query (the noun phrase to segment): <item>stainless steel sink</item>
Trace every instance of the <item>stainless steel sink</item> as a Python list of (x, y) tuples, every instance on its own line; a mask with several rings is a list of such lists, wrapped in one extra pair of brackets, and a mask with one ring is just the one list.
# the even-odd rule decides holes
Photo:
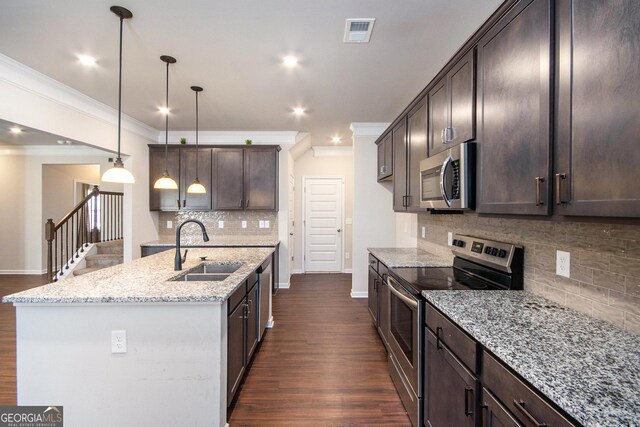
[(225, 273), (229, 274), (234, 272), (239, 269), (242, 265), (242, 263), (204, 263), (188, 271), (189, 274), (195, 273), (206, 274)]
[(239, 269), (242, 265), (242, 263), (234, 262), (236, 263), (204, 263), (173, 279), (170, 281), (221, 281), (226, 279), (232, 273)]
[(231, 274), (199, 273), (188, 273), (171, 280), (174, 281), (188, 281), (186, 282), (195, 281), (221, 281), (226, 279)]

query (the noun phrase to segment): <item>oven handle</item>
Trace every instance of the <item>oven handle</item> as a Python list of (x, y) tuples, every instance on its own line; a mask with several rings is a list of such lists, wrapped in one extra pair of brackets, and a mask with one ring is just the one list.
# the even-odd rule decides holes
[(390, 291), (393, 293), (400, 299), (408, 305), (412, 307), (417, 309), (418, 305), (418, 302), (406, 296), (396, 289), (396, 285), (395, 287), (392, 282), (395, 282), (397, 286), (401, 286), (398, 282), (389, 275), (387, 277), (387, 283), (388, 281)]
[(448, 168), (453, 161), (453, 159), (450, 154), (443, 163), (441, 168), (440, 179), (440, 187), (442, 195), (442, 197), (449, 208), (450, 206), (451, 208), (451, 202), (447, 195), (445, 187), (445, 176), (447, 168)]

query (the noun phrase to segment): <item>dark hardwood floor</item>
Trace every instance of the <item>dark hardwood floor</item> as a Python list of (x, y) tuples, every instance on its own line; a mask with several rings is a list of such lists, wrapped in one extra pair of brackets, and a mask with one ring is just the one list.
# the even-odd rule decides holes
[(388, 373), (386, 353), (368, 314), (366, 299), (354, 299), (350, 298), (351, 276), (343, 274), (292, 275), (290, 289), (280, 289), (273, 301), (274, 328), (268, 331), (240, 391), (229, 421), (230, 426), (347, 426), (366, 425), (411, 426), (409, 420)]
[[(11, 303), (0, 303), (0, 406), (11, 406), (16, 404), (16, 356), (15, 333), (15, 309)], [(46, 275), (0, 275), (0, 297), (10, 294), (42, 285), (46, 283)]]

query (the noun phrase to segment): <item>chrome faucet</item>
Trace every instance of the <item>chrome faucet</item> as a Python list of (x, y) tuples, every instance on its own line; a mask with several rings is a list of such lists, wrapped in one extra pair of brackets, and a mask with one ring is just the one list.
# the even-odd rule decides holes
[(203, 235), (203, 240), (208, 243), (209, 238), (205, 228), (204, 224), (198, 220), (190, 219), (185, 221), (177, 227), (176, 234), (176, 249), (174, 266), (174, 270), (178, 271), (182, 270), (182, 263), (186, 261), (186, 257), (188, 250), (186, 250), (183, 258), (180, 254), (181, 246), (181, 233), (182, 227), (186, 224), (191, 223), (195, 223), (199, 225), (202, 231)]

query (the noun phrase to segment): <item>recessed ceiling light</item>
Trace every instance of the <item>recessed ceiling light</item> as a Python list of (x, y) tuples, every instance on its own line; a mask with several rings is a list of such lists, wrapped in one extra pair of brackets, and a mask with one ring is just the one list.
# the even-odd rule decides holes
[(298, 116), (302, 116), (305, 112), (305, 109), (301, 107), (294, 107), (293, 109), (293, 113)]
[(18, 134), (22, 133), (22, 129), (16, 126), (10, 128), (10, 132), (14, 134)]
[(170, 114), (170, 109), (166, 107), (159, 107), (159, 112), (164, 115), (166, 115)]
[(341, 142), (341, 138), (339, 136), (335, 136), (331, 138), (331, 141), (336, 144), (337, 144)]
[(57, 140), (56, 142), (61, 145), (65, 143), (65, 141), (61, 140)]
[(295, 56), (289, 55), (290, 56), (285, 56), (283, 59), (283, 64), (287, 67), (292, 68), (298, 65), (298, 60)]
[(65, 141), (67, 145), (70, 145), (74, 142), (67, 140)]
[(96, 59), (93, 57), (89, 55), (78, 55), (78, 59), (81, 64), (87, 66), (95, 66), (96, 64)]

